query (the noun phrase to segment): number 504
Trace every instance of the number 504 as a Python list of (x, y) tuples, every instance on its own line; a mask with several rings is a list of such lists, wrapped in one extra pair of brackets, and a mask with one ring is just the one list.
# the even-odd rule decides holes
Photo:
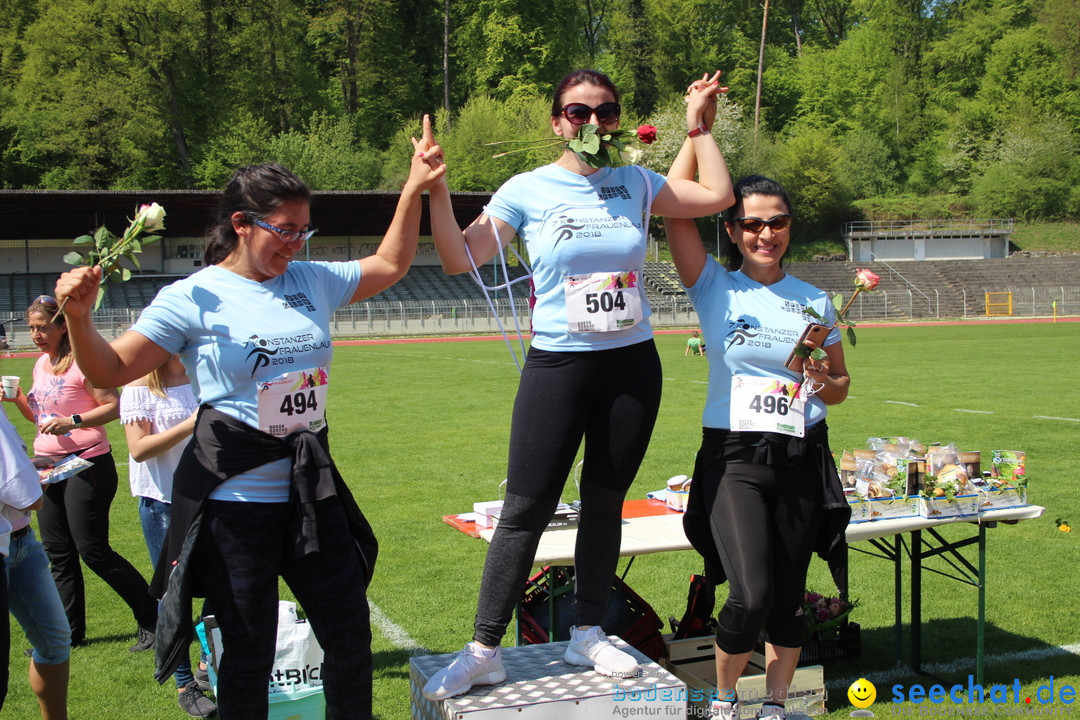
[(595, 293), (586, 293), (585, 298), (587, 312), (592, 313), (596, 313), (600, 311), (611, 312), (614, 308), (625, 309), (626, 305), (621, 290), (613, 294), (609, 292)]

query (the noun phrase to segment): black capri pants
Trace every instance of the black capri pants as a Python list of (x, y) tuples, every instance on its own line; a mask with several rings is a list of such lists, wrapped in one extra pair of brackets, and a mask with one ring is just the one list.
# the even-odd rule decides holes
[(705, 483), (707, 496), (715, 486), (715, 497), (710, 508), (709, 527), (729, 584), (729, 596), (718, 616), (717, 646), (731, 655), (753, 651), (761, 627), (765, 628), (767, 641), (780, 647), (802, 647), (805, 620), (801, 612), (808, 568), (824, 517), (823, 482), (812, 452), (791, 464), (754, 462), (761, 434), (706, 430), (694, 482)]

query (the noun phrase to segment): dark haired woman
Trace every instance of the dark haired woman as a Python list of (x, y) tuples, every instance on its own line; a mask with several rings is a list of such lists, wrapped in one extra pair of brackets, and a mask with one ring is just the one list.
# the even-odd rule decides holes
[(37, 512), (41, 537), (70, 627), (72, 645), (85, 644), (86, 634), (85, 590), (80, 558), (130, 606), (138, 626), (138, 637), (133, 652), (153, 647), (157, 610), (146, 581), (136, 568), (111, 547), (109, 539), (109, 511), (117, 490), (118, 476), (104, 425), (119, 417), (119, 396), (114, 385), (94, 384), (87, 379), (74, 358), (64, 317), (52, 320), (58, 306), (54, 297), (40, 296), (27, 308), (26, 317), (32, 341), (43, 353), (33, 368), (33, 384), (29, 395), (18, 394), (14, 401), (25, 418), (35, 423), (38, 429), (33, 450), (39, 461), (58, 461), (74, 453), (93, 464), (74, 476), (46, 487), (43, 507)]
[(390, 228), (375, 254), (352, 262), (294, 262), (293, 258), (313, 234), (308, 186), (281, 165), (250, 166), (238, 170), (224, 191), (217, 222), (205, 252), (206, 268), (162, 290), (132, 329), (109, 345), (94, 329), (90, 314), (101, 270), (78, 269), (62, 276), (56, 291), (70, 300), (65, 308), (76, 354), (89, 377), (118, 384), (140, 377), (178, 352), (201, 405), (193, 434), (175, 473), (169, 534), (157, 566), (155, 590), (168, 581), (159, 624), (158, 681), (164, 681), (188, 651), (192, 593), (205, 594), (221, 630), (223, 652), (218, 670), (218, 705), (222, 716), (233, 720), (268, 716), (267, 682), (275, 655), (279, 574), (293, 590), (326, 654), (323, 677), (328, 717), (371, 718), (372, 662), (366, 591), (375, 558), (374, 536), (328, 455), (325, 410), (331, 363), (330, 321), (335, 309), (385, 290), (406, 273), (417, 246), (422, 192), (443, 173), (425, 116), (425, 157), (416, 152)]
[[(622, 503), (646, 451), (661, 397), (661, 370), (649, 320), (651, 312), (641, 287), (650, 212), (690, 218), (715, 213), (731, 202), (730, 177), (715, 142), (701, 118), (707, 98), (719, 91), (717, 73), (690, 96), (686, 114), (688, 134), (702, 169), (700, 181), (667, 179), (636, 166), (594, 168), (568, 148), (555, 162), (511, 178), (496, 193), (482, 215), (463, 231), (455, 221), (445, 183), (433, 187), (430, 206), (434, 239), (445, 271), (455, 275), (489, 260), (518, 233), (526, 242), (533, 270), (533, 338), (521, 378), (513, 412), (505, 504), (486, 559), (472, 640), (448, 667), (433, 676), (423, 691), (428, 698), (438, 700), (466, 692), (474, 685), (504, 681), (500, 643), (528, 575), (539, 539), (554, 511), (581, 441), (586, 441), (581, 480), (581, 510), (576, 549), (576, 621), (564, 659), (609, 676), (633, 676), (639, 671), (635, 659), (612, 645), (600, 627), (619, 557)], [(569, 140), (588, 122), (605, 131), (617, 130), (620, 117), (619, 94), (607, 75), (582, 69), (566, 76), (556, 87), (551, 114), (553, 133)]]
[[(740, 718), (734, 683), (743, 672), (762, 626), (766, 630), (767, 696), (757, 717), (782, 720), (784, 701), (800, 655), (805, 623), (801, 609), (808, 566), (814, 550), (831, 557), (845, 553), (844, 534), (849, 512), (828, 445), (825, 407), (845, 400), (850, 382), (838, 333), (834, 328), (823, 342), (825, 358), (805, 360), (801, 373), (785, 367), (787, 358), (810, 319), (801, 308), (809, 306), (832, 323), (836, 313), (825, 293), (785, 273), (780, 264), (790, 244), (791, 206), (784, 188), (768, 178), (753, 176), (739, 180), (725, 226), (729, 236), (727, 272), (707, 253), (693, 221), (668, 219), (665, 224), (674, 262), (714, 350), (708, 354), (709, 384), (703, 419), (703, 439), (697, 459), (685, 525), (687, 536), (706, 560), (707, 574), (715, 581), (727, 578), (730, 593), (718, 617), (716, 660), (719, 698), (712, 703), (713, 715), (728, 720)], [(668, 178), (694, 176), (694, 154), (684, 145)]]

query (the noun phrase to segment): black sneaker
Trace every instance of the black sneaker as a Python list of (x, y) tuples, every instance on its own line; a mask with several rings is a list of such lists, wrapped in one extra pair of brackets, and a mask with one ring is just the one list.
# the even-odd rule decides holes
[(155, 644), (155, 633), (139, 626), (137, 637), (137, 643), (129, 648), (129, 652), (137, 652), (147, 650), (153, 648)]
[(196, 666), (193, 673), (194, 679), (199, 689), (205, 693), (212, 691), (212, 687), (208, 673), (208, 669)]
[(190, 716), (196, 718), (209, 718), (217, 714), (217, 707), (211, 700), (207, 698), (198, 687), (197, 683), (193, 680), (188, 683), (178, 695), (178, 705)]

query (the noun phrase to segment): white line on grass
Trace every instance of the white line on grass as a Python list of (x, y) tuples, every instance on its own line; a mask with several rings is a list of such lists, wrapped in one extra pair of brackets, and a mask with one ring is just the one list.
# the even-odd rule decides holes
[(1080, 419), (1076, 418), (1059, 417), (1049, 416), (1043, 416), (1037, 415), (1033, 418), (1038, 419), (1056, 420), (1074, 422), (1080, 422)]
[(890, 404), (896, 404), (908, 406), (913, 407), (920, 407), (920, 405), (914, 403), (899, 401), (886, 400), (885, 403)]
[[(994, 664), (1017, 663), (1034, 661), (1066, 655), (1080, 655), (1080, 643), (1056, 647), (1047, 647), (985, 656), (984, 661), (987, 665)], [(934, 663), (921, 666), (924, 672), (938, 676), (973, 670), (975, 663), (975, 658), (962, 658), (946, 663)], [(915, 675), (913, 670), (906, 665), (900, 668), (875, 672), (862, 676), (876, 685), (890, 682), (898, 677)], [(826, 682), (826, 687), (833, 689), (845, 689), (860, 678), (852, 676)]]
[(955, 411), (976, 414), (995, 414), (991, 411), (973, 410), (957, 408)]
[(405, 629), (395, 623), (373, 602), (369, 600), (370, 613), (372, 625), (382, 633), (392, 644), (413, 654), (429, 653), (430, 651), (411, 637)]

